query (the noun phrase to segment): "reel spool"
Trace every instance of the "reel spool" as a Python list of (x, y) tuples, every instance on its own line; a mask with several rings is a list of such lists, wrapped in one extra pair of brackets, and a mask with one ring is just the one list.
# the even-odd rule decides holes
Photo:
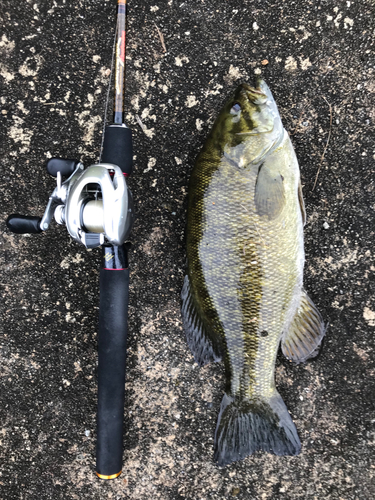
[(64, 208), (57, 207), (58, 211), (56, 221), (65, 223), (69, 233), (75, 240), (82, 243), (88, 248), (93, 248), (106, 242), (115, 245), (122, 245), (129, 236), (134, 217), (132, 196), (128, 188), (123, 174), (119, 167), (113, 164), (97, 164), (89, 167), (75, 180), (73, 184), (69, 183), (68, 188), (68, 198)]

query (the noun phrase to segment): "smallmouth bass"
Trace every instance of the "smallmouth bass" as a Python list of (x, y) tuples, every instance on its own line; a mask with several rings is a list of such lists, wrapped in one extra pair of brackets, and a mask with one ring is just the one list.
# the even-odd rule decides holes
[(259, 80), (255, 88), (243, 83), (223, 107), (198, 157), (189, 181), (187, 225), (187, 271), (182, 292), (182, 318), (188, 344), (198, 365), (223, 360), (225, 365), (226, 385), (215, 433), (215, 460), (222, 466), (261, 450), (280, 455), (297, 455), (301, 446), (296, 428), (275, 385), (274, 374), (277, 353), (281, 342), (282, 351), (289, 360), (299, 363), (317, 355), (326, 330), (321, 316), (303, 288), (304, 249), (303, 232), (306, 217), (300, 181), (299, 166), (288, 134), (283, 127), (276, 103), (264, 80)]

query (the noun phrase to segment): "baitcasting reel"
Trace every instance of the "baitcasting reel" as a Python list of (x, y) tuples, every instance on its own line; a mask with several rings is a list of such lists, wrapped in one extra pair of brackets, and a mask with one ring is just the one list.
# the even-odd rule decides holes
[[(57, 178), (57, 185), (49, 199), (46, 209), (42, 218), (37, 217), (23, 216), (16, 214), (8, 217), (7, 224), (11, 231), (19, 234), (28, 233), (37, 233), (47, 230), (52, 220), (53, 216), (58, 224), (66, 224), (67, 230), (74, 240), (83, 244), (87, 248), (94, 248), (107, 243), (118, 246), (123, 244), (128, 237), (134, 220), (133, 202), (131, 193), (127, 186), (124, 174), (118, 166), (110, 163), (103, 163), (92, 165), (85, 169), (82, 163), (72, 160), (57, 158), (52, 158), (47, 163), (47, 172)], [(62, 177), (69, 177), (63, 182)]]

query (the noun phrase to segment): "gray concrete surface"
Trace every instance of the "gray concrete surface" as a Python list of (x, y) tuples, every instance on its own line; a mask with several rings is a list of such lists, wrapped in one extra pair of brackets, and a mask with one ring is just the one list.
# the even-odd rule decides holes
[[(338, 1), (156, 0), (151, 2), (130, 0), (127, 63), (127, 121), (134, 131), (135, 169), (130, 182), (139, 215), (132, 234), (129, 356), (127, 373), (123, 474), (117, 481), (101, 482), (94, 474), (99, 250), (89, 252), (70, 240), (64, 228), (55, 226), (40, 236), (15, 236), (6, 231), (5, 216), (14, 212), (41, 215), (55, 183), (43, 169), (49, 156), (77, 157), (87, 164), (98, 159), (115, 23), (115, 1), (29, 0), (22, 2), (0, 1), (1, 216), (0, 255), (1, 319), (0, 498), (4, 500), (27, 499), (297, 499), (371, 499), (375, 497), (374, 328), (375, 324), (374, 199), (374, 3), (370, 0)], [(330, 326), (320, 357), (305, 365), (293, 366), (280, 356), (277, 365), (277, 385), (297, 425), (304, 449), (299, 457), (277, 457), (260, 453), (222, 469), (213, 464), (213, 435), (224, 382), (221, 364), (198, 369), (186, 345), (181, 325), (179, 296), (184, 273), (184, 234), (187, 181), (195, 158), (221, 105), (240, 81), (251, 81), (255, 72), (263, 73), (273, 92), (299, 158), (307, 212), (305, 286)], [(320, 168), (316, 189), (312, 185)]]

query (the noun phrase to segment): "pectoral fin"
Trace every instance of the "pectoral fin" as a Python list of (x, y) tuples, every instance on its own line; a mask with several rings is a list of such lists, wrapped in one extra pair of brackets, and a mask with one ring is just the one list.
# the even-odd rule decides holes
[(315, 305), (303, 290), (300, 303), (288, 331), (285, 333), (281, 343), (282, 351), (286, 358), (298, 364), (316, 356), (319, 351), (320, 345), (325, 334), (326, 329), (321, 316)]
[(269, 220), (275, 219), (281, 212), (285, 204), (285, 191), (283, 183), (283, 178), (281, 174), (277, 172), (271, 172), (263, 163), (259, 169), (255, 187), (255, 203), (257, 214), (260, 216), (268, 216)]
[(190, 284), (188, 276), (185, 276), (183, 288), (181, 293), (182, 303), (182, 307), (181, 309), (183, 324), (188, 344), (196, 362), (201, 366), (202, 366), (212, 361), (221, 361), (221, 356), (220, 349), (209, 329), (204, 323), (199, 312), (191, 293)]

